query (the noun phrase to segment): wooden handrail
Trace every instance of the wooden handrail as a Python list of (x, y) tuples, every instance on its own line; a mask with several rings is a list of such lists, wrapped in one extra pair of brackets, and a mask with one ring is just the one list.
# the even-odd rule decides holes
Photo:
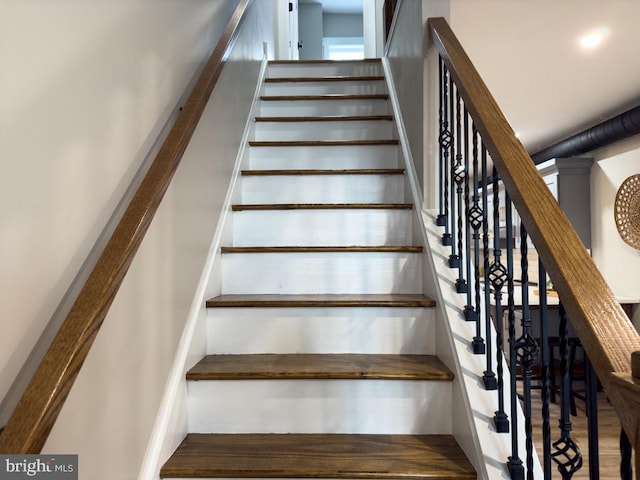
[(456, 85), (509, 194), (561, 298), (573, 325), (606, 392), (612, 403), (629, 438), (638, 450), (640, 446), (640, 381), (633, 381), (631, 358), (633, 353), (640, 350), (640, 337), (607, 284), (567, 218), (550, 192), (528, 153), (517, 139), (501, 110), (444, 18), (432, 18), (427, 21), (431, 37)]
[(232, 47), (248, 7), (254, 0), (240, 0), (227, 26), (188, 97), (173, 126), (117, 226), (14, 411), (0, 437), (0, 452), (11, 454), (40, 453), (118, 290), (168, 187), (207, 103)]

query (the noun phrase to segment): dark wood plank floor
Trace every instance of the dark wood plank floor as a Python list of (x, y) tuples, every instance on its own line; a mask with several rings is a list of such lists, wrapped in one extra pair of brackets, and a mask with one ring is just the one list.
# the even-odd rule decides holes
[(365, 209), (392, 209), (409, 210), (413, 209), (413, 204), (409, 203), (378, 204), (370, 203), (343, 203), (341, 204), (236, 204), (232, 205), (232, 211), (246, 211), (251, 210), (255, 211), (268, 210), (324, 210)]
[(208, 300), (206, 304), (207, 308), (246, 307), (264, 307), (285, 308), (308, 307), (424, 307), (434, 307), (437, 303), (428, 297), (418, 294), (317, 294), (295, 295), (270, 294), (262, 295), (237, 295), (221, 295)]
[(476, 475), (472, 466), (451, 435), (444, 435), (355, 435), (289, 434), (273, 435), (265, 434), (223, 435), (189, 434), (176, 452), (161, 469), (161, 477), (204, 478), (208, 476), (222, 478), (304, 478), (430, 480), (442, 479), (475, 479)]
[(383, 245), (379, 246), (271, 246), (267, 247), (261, 246), (237, 247), (221, 247), (221, 253), (332, 253), (336, 252), (359, 253), (420, 253), (424, 250), (422, 246), (406, 246)]
[(316, 176), (339, 175), (403, 175), (406, 169), (398, 168), (379, 168), (377, 169), (371, 168), (369, 169), (289, 169), (267, 170), (262, 169), (258, 170), (249, 169), (240, 171), (242, 176), (280, 176), (284, 175), (291, 176), (291, 175), (298, 176), (312, 175)]
[(348, 354), (248, 354), (244, 355), (208, 355), (188, 371), (187, 380), (252, 379), (391, 379), (414, 380), (449, 381), (453, 379), (453, 374), (437, 357), (430, 355), (349, 354)]
[(321, 122), (344, 121), (389, 121), (393, 120), (393, 115), (323, 115), (321, 116), (259, 116), (255, 117), (255, 122)]
[(266, 95), (259, 97), (263, 101), (302, 101), (311, 100), (315, 101), (318, 100), (322, 101), (329, 100), (337, 101), (350, 100), (388, 100), (388, 94), (345, 94), (338, 93), (334, 94), (302, 95)]
[(351, 75), (334, 75), (330, 76), (300, 77), (275, 77), (265, 78), (265, 83), (300, 83), (309, 82), (313, 83), (322, 82), (337, 82), (370, 81), (383, 81), (385, 77), (380, 75), (359, 76)]
[(324, 146), (355, 146), (378, 145), (398, 145), (398, 140), (392, 139), (375, 139), (371, 140), (323, 140), (319, 141), (311, 140), (285, 141), (250, 141), (248, 142), (250, 146), (259, 147), (282, 147), (299, 146), (303, 147)]
[[(605, 395), (601, 391), (598, 395), (599, 422), (600, 480), (620, 480), (619, 472), (620, 456), (619, 444), (620, 426), (615, 412), (607, 400)], [(572, 437), (580, 447), (584, 458), (584, 464), (581, 470), (574, 475), (573, 480), (589, 479), (587, 429), (587, 418), (585, 414), (585, 403), (576, 399), (577, 416), (571, 416), (573, 426)], [(533, 400), (533, 411), (538, 413), (533, 419), (534, 439), (537, 451), (542, 455), (542, 427), (540, 394), (534, 391)], [(558, 421), (560, 414), (560, 408), (558, 404), (551, 404), (550, 410), (551, 422), (551, 442), (556, 441), (559, 437)], [(557, 470), (555, 464), (552, 464), (553, 478), (561, 479), (561, 475)]]

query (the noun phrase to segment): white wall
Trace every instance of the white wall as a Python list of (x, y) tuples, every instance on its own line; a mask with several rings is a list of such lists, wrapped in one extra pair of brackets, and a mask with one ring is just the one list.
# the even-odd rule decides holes
[[(1, 236), (0, 298), (3, 308), (0, 348), (0, 393), (3, 397), (42, 331), (49, 321), (102, 229), (169, 118), (178, 110), (180, 97), (217, 41), (237, 3), (226, 0), (162, 0), (22, 1), (4, 2), (0, 45), (21, 47), (0, 49), (0, 88), (5, 93), (0, 114), (0, 180)], [(263, 40), (273, 45), (273, 2), (254, 2), (253, 24), (247, 19), (244, 38), (237, 41), (231, 62), (226, 66), (204, 118), (134, 262), (44, 449), (51, 453), (79, 453), (81, 478), (132, 479), (138, 475), (178, 344), (192, 304), (201, 304), (194, 296), (210, 246), (253, 95), (263, 55)]]
[[(49, 320), (62, 318), (69, 303), (65, 295), (125, 191), (170, 117), (176, 112), (180, 97), (221, 33), (237, 3), (223, 0), (197, 0), (185, 3), (177, 0), (89, 1), (68, 0), (36, 1), (10, 1), (2, 3), (3, 26), (0, 32), (0, 89), (3, 93), (3, 106), (0, 110), (0, 219), (0, 302), (3, 306), (0, 346), (0, 399), (4, 397)], [(4, 408), (0, 420), (7, 419)]]
[(298, 28), (298, 37), (303, 46), (299, 51), (299, 58), (302, 60), (317, 59), (323, 59), (323, 22), (322, 5), (318, 4), (312, 4), (300, 3), (298, 17), (299, 21)]
[(384, 0), (363, 0), (363, 34), (365, 58), (377, 58), (382, 56), (383, 52), (383, 32), (384, 28), (383, 21), (383, 12), (382, 12)]
[[(592, 257), (616, 295), (640, 300), (640, 286), (637, 273), (640, 269), (640, 252), (625, 243), (618, 234), (614, 218), (614, 204), (617, 191), (627, 177), (640, 173), (640, 136), (637, 135), (626, 140), (594, 152), (595, 163), (591, 170), (591, 201)], [(640, 331), (640, 312), (636, 309), (634, 323)]]
[[(436, 152), (428, 142), (431, 136), (424, 132), (433, 124), (415, 120), (424, 118), (425, 106), (429, 106), (430, 99), (424, 93), (429, 92), (432, 85), (426, 79), (431, 78), (430, 62), (425, 60), (427, 53), (424, 40), (425, 24), (428, 18), (440, 16), (449, 17), (449, 0), (426, 0), (422, 2), (405, 0), (398, 3), (399, 8), (390, 35), (386, 52), (392, 72), (403, 118), (416, 170), (425, 198), (429, 199), (432, 195), (424, 182), (425, 168), (436, 164), (432, 158), (425, 158), (425, 153)], [(431, 201), (426, 199), (426, 206), (431, 207)]]
[(323, 33), (324, 37), (363, 37), (363, 18), (362, 14), (333, 14), (325, 13), (323, 16)]
[(406, 131), (418, 178), (422, 179), (423, 164), (422, 145), (423, 140), (422, 121), (417, 122), (414, 120), (423, 118), (423, 58), (424, 54), (423, 45), (422, 2), (404, 0), (400, 2), (395, 18), (396, 19), (388, 40), (387, 56), (398, 96), (401, 112), (405, 122)]

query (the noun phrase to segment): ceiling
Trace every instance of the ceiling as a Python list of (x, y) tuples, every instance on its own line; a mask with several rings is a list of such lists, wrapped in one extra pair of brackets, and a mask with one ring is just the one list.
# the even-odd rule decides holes
[[(452, 28), (456, 34), (525, 147), (533, 154), (550, 145), (640, 104), (640, 61), (637, 54), (640, 44), (640, 0), (448, 0)], [(321, 3), (325, 13), (362, 13), (363, 0), (298, 0), (302, 3)], [(594, 32), (602, 35), (600, 44), (589, 47), (581, 46), (581, 39)]]
[(363, 10), (363, 0), (300, 0), (300, 3), (309, 3), (322, 4), (323, 13), (338, 14), (362, 14)]
[[(637, 55), (640, 44), (640, 0), (536, 0), (451, 0), (451, 26), (522, 142), (532, 154), (547, 146), (640, 104), (640, 60)], [(589, 34), (601, 34), (599, 45), (583, 46), (580, 42)]]

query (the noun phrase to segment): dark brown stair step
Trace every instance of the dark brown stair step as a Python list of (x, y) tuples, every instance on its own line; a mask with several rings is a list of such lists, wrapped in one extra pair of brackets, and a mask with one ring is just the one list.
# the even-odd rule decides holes
[(420, 253), (424, 250), (422, 246), (393, 246), (382, 245), (380, 246), (260, 246), (238, 247), (221, 247), (221, 253), (336, 253), (340, 252), (355, 253), (376, 253), (380, 252), (391, 253)]
[(161, 470), (160, 477), (187, 478), (296, 478), (418, 480), (476, 479), (476, 472), (452, 435), (286, 434), (189, 434)]
[(427, 308), (436, 306), (435, 301), (423, 295), (417, 294), (320, 294), (294, 295), (266, 294), (260, 295), (221, 295), (208, 300), (205, 305), (209, 308), (225, 308), (232, 307), (236, 308), (257, 307), (289, 308), (310, 307), (421, 307)]
[(398, 380), (450, 381), (454, 378), (452, 372), (436, 357), (432, 355), (353, 354), (242, 354), (238, 355), (207, 355), (187, 372), (187, 380), (197, 381), (204, 380), (231, 380), (262, 379), (280, 380), (303, 379), (375, 379)]
[(322, 94), (318, 95), (264, 95), (259, 98), (263, 101), (313, 101), (336, 100), (388, 100), (388, 94)]
[(409, 203), (395, 204), (382, 204), (360, 203), (349, 203), (347, 204), (240, 204), (232, 205), (232, 211), (249, 211), (272, 210), (302, 210), (351, 209), (390, 209), (411, 210), (414, 205)]
[(267, 64), (271, 65), (311, 64), (346, 64), (369, 63), (381, 63), (381, 58), (364, 58), (366, 59), (350, 60), (338, 60), (320, 59), (298, 60), (269, 60)]
[(357, 76), (341, 75), (332, 75), (330, 76), (306, 77), (273, 77), (265, 78), (265, 83), (285, 83), (308, 82), (329, 82), (352, 81), (380, 81), (384, 80), (384, 76), (378, 75)]
[(391, 169), (289, 169), (267, 170), (242, 170), (241, 173), (244, 176), (265, 176), (288, 175), (397, 175), (404, 174), (405, 170), (401, 168), (395, 168)]
[(319, 122), (342, 121), (389, 121), (393, 120), (393, 115), (326, 115), (324, 116), (271, 116), (267, 117), (263, 116), (254, 118), (256, 122)]
[(314, 140), (290, 141), (250, 141), (248, 142), (250, 146), (259, 147), (274, 147), (301, 146), (305, 147), (322, 146), (353, 146), (398, 145), (398, 140), (392, 139), (386, 139), (384, 140), (324, 140), (320, 141)]

